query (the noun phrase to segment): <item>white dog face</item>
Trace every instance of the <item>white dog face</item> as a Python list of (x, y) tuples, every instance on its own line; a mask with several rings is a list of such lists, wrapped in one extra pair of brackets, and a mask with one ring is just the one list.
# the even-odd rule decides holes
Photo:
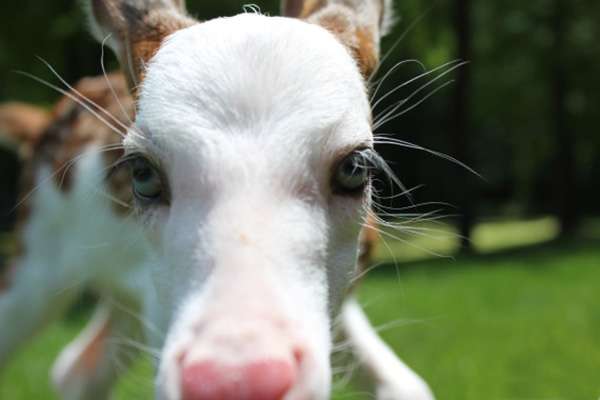
[(321, 27), (292, 19), (247, 14), (197, 24), (174, 33), (162, 45), (148, 66), (140, 89), (137, 119), (125, 142), (131, 162), (138, 211), (158, 254), (153, 273), (157, 294), (153, 322), (168, 332), (159, 369), (158, 392), (163, 399), (201, 399), (197, 382), (203, 375), (244, 370), (243, 374), (277, 374), (278, 388), (269, 382), (257, 398), (321, 399), (329, 397), (330, 326), (355, 273), (358, 239), (369, 196), (368, 162), (372, 144), (370, 109), (363, 79), (349, 51), (330, 33)]

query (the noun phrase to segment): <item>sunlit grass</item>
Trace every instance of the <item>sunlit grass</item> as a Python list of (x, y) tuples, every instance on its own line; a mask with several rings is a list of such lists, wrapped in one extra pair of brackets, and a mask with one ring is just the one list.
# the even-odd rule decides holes
[(559, 233), (559, 225), (557, 219), (550, 217), (541, 218), (523, 221), (493, 221), (478, 225), (473, 232), (473, 241), (476, 251), (480, 253), (488, 253), (518, 247), (523, 247), (538, 244), (549, 241), (556, 238)]
[(598, 283), (600, 279), (600, 242), (593, 245), (565, 247), (557, 245), (532, 253), (520, 253), (487, 259), (479, 257), (444, 261), (426, 261), (410, 268), (400, 267), (398, 276), (390, 272), (373, 273), (359, 294), (376, 326), (398, 319), (406, 323), (381, 333), (404, 359), (427, 379), (440, 399), (454, 400), (555, 399), (600, 399), (600, 303), (598, 296)]
[[(442, 222), (423, 222), (406, 225), (406, 229), (384, 229), (381, 240), (376, 249), (376, 260), (414, 261), (435, 257), (449, 257), (458, 251), (460, 244), (460, 237), (454, 225)], [(543, 243), (556, 238), (559, 232), (558, 221), (550, 216), (525, 220), (491, 220), (478, 225), (474, 228), (472, 242), (476, 252), (485, 254), (515, 247), (520, 247)]]

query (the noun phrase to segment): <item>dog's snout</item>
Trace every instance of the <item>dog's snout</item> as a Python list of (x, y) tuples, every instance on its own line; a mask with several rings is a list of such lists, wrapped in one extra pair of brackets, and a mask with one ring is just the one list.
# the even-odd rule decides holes
[(294, 385), (297, 377), (297, 367), (288, 361), (272, 359), (258, 361), (254, 361), (243, 365), (225, 365), (210, 361), (197, 362), (183, 368), (181, 376), (182, 394), (182, 400), (282, 400)]

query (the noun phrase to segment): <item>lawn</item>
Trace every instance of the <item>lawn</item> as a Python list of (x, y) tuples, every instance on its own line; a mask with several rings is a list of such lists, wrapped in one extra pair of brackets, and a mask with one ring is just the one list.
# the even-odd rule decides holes
[[(485, 400), (532, 399), (597, 400), (600, 396), (600, 299), (598, 288), (600, 280), (600, 240), (597, 227), (586, 229), (585, 238), (567, 243), (536, 243), (543, 239), (551, 239), (555, 231), (555, 223), (547, 218), (524, 222), (492, 222), (483, 224), (476, 229), (475, 245), (484, 255), (455, 258), (431, 257), (430, 252), (443, 253), (451, 251), (456, 241), (448, 227), (442, 224), (439, 228), (445, 239), (437, 239), (439, 232), (406, 242), (391, 242), (379, 249), (380, 267), (373, 271), (360, 290), (359, 296), (374, 324), (382, 327), (382, 335), (410, 365), (423, 375), (441, 400)], [(79, 313), (71, 318), (53, 325), (15, 359), (0, 377), (0, 399), (52, 399), (46, 372), (60, 347), (76, 334), (84, 320)], [(151, 374), (147, 363), (142, 362), (121, 380), (117, 399), (151, 399)], [(372, 398), (361, 389), (336, 390), (335, 399), (367, 399)], [(527, 243), (529, 247), (514, 247)]]

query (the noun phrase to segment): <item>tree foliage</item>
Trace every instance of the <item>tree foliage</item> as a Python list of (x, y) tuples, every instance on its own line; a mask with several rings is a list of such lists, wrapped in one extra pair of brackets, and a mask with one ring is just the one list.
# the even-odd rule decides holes
[[(472, 186), (477, 214), (485, 216), (559, 213), (561, 196), (572, 196), (569, 206), (579, 213), (598, 213), (600, 206), (597, 184), (600, 176), (600, 137), (597, 133), (600, 80), (596, 67), (600, 62), (600, 3), (589, 0), (484, 1), (470, 4), (472, 50), (468, 66), (471, 78), (467, 113), (469, 134), (462, 150), (453, 145), (452, 124), (455, 117), (456, 85), (446, 86), (411, 111), (379, 127), (377, 132), (462, 159), (482, 175), (483, 180), (456, 164), (422, 151), (399, 146), (379, 146), (406, 187), (425, 186), (413, 193), (412, 199), (395, 199), (391, 205), (400, 206), (432, 201), (459, 203), (466, 183)], [(24, 0), (19, 2), (5, 1), (0, 4), (0, 100), (18, 100), (48, 105), (57, 98), (57, 94), (33, 81), (15, 74), (12, 70), (22, 70), (44, 78), (51, 76), (36, 55), (48, 60), (70, 83), (86, 75), (99, 74), (101, 48), (85, 33), (86, 23), (81, 11), (72, 0), (39, 1)], [(394, 32), (384, 40), (385, 62), (372, 87), (382, 84), (374, 101), (426, 71), (458, 59), (456, 1), (398, 0), (395, 6), (398, 20)], [(456, 79), (456, 71), (423, 88), (436, 74), (422, 77), (404, 86), (377, 104), (375, 115), (420, 89), (400, 111), (416, 103), (448, 80)], [(190, 0), (187, 5), (192, 14), (202, 19), (238, 13), (243, 9), (238, 1), (209, 2)], [(565, 167), (559, 156), (566, 142), (572, 145), (573, 183), (567, 187), (558, 178)], [(279, 6), (275, 0), (258, 3), (264, 13), (277, 14)], [(564, 109), (556, 109), (556, 80), (562, 80)], [(397, 63), (404, 60), (418, 60), (397, 65), (383, 82), (378, 81)], [(117, 67), (114, 58), (107, 57), (109, 68)], [(392, 189), (382, 184), (388, 195)], [(557, 31), (557, 17), (562, 31)]]

